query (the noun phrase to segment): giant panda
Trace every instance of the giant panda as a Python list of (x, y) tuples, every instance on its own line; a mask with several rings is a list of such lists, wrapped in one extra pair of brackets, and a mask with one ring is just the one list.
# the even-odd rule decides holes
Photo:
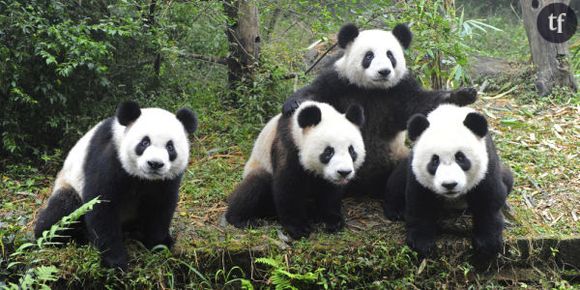
[(392, 31), (376, 30), (360, 31), (354, 24), (347, 24), (341, 28), (338, 34), (338, 46), (344, 50), (342, 56), (326, 69), (310, 84), (294, 93), (284, 104), (282, 109), (284, 116), (288, 117), (303, 100), (312, 100), (328, 103), (340, 112), (344, 112), (353, 104), (361, 105), (365, 111), (366, 121), (365, 126), (361, 129), (368, 156), (360, 170), (356, 180), (350, 183), (347, 190), (351, 194), (364, 194), (379, 197), (384, 188), (386, 179), (399, 161), (408, 155), (408, 149), (404, 143), (405, 138), (404, 131), (408, 120), (414, 113), (427, 113), (442, 103), (454, 103), (460, 105), (472, 104), (476, 98), (476, 90), (468, 88), (451, 91), (428, 91), (423, 89), (412, 74), (407, 68), (403, 51), (411, 45), (412, 33), (405, 24), (396, 25)]
[(175, 114), (159, 108), (147, 108), (141, 109), (137, 103), (129, 101), (119, 105), (115, 116), (101, 121), (82, 137), (70, 151), (61, 170), (57, 176), (53, 190), (45, 208), (40, 211), (37, 217), (34, 232), (37, 238), (65, 215), (69, 214), (86, 202), (98, 196), (104, 201), (98, 204), (84, 216), (81, 224), (74, 229), (60, 233), (82, 242), (88, 240), (100, 250), (103, 265), (109, 267), (127, 269), (127, 252), (123, 243), (123, 232), (132, 231), (147, 248), (160, 244), (171, 246), (173, 241), (169, 233), (169, 227), (178, 199), (178, 192), (182, 176), (188, 164), (189, 150), (188, 134), (193, 133), (197, 127), (197, 119), (194, 113), (188, 109), (182, 108)]
[(357, 169), (364, 163), (366, 153), (360, 129), (364, 122), (364, 111), (357, 105), (350, 107), (345, 114), (338, 113), (331, 105), (310, 101), (304, 101), (291, 118), (284, 118), (279, 114), (269, 121), (258, 136), (249, 159), (245, 166), (242, 181), (229, 197), (229, 204), (226, 216), (227, 221), (237, 227), (244, 227), (256, 224), (256, 219), (273, 216), (277, 217), (284, 229), (292, 238), (297, 239), (308, 236), (312, 230), (310, 223), (318, 220), (324, 223), (327, 231), (332, 232), (339, 230), (344, 226), (344, 218), (341, 211), (341, 199), (344, 186), (355, 177)]
[(408, 126), (408, 136), (414, 143), (410, 157), (399, 165), (388, 181), (385, 200), (385, 215), (391, 219), (406, 219), (407, 244), (422, 256), (427, 257), (434, 254), (437, 219), (455, 210), (468, 210), (473, 216), (472, 242), (475, 252), (474, 261), (484, 264), (494, 258), (503, 246), (502, 232), (504, 227), (504, 220), (501, 210), (513, 186), (513, 178), (510, 170), (501, 162), (489, 133), (486, 119), (473, 109), (449, 104), (443, 104), (426, 116), (419, 114), (412, 117)]

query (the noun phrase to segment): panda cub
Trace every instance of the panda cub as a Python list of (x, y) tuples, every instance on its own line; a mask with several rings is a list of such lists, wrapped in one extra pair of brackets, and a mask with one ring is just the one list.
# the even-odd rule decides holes
[(194, 113), (188, 109), (180, 109), (175, 115), (162, 109), (156, 108), (141, 109), (137, 103), (129, 101), (120, 104), (114, 117), (103, 120), (82, 137), (70, 151), (56, 180), (53, 191), (45, 208), (41, 210), (37, 217), (34, 232), (37, 238), (65, 215), (69, 214), (86, 202), (98, 196), (105, 202), (98, 204), (84, 216), (80, 225), (76, 228), (60, 233), (81, 242), (88, 240), (101, 252), (102, 263), (108, 267), (127, 269), (127, 252), (123, 244), (123, 231), (137, 232), (137, 238), (148, 248), (161, 244), (171, 246), (173, 241), (169, 233), (169, 227), (178, 199), (178, 191), (182, 176), (188, 164), (189, 154), (188, 133), (193, 133), (197, 126), (197, 119)]
[(488, 133), (488, 124), (484, 117), (472, 109), (447, 104), (440, 106), (426, 117), (418, 114), (412, 117), (408, 126), (408, 137), (415, 142), (408, 161), (400, 164), (388, 181), (386, 194), (385, 215), (392, 219), (405, 218), (407, 231), (407, 244), (423, 256), (431, 256), (435, 248), (436, 222), (442, 212), (452, 209), (468, 209), (473, 217), (472, 243), (475, 250), (475, 260), (481, 262), (488, 261), (496, 256), (503, 246), (502, 232), (504, 227), (504, 220), (501, 210), (513, 185), (513, 178), (510, 170), (501, 163), (492, 139)]
[(349, 184), (347, 192), (351, 194), (367, 194), (380, 196), (384, 189), (385, 180), (399, 161), (408, 155), (408, 150), (404, 143), (405, 138), (403, 132), (406, 128), (407, 121), (415, 113), (427, 113), (442, 103), (450, 103), (465, 105), (475, 102), (477, 92), (471, 88), (448, 91), (430, 91), (424, 90), (406, 66), (404, 52), (411, 44), (412, 34), (408, 27), (402, 24), (396, 25), (392, 31), (376, 30), (368, 30), (360, 31), (354, 24), (347, 24), (341, 28), (338, 34), (338, 46), (343, 49), (343, 55), (325, 70), (309, 85), (297, 91), (283, 104), (283, 116), (290, 116), (303, 100), (312, 100), (330, 104), (337, 110), (344, 113), (352, 104), (359, 104), (364, 110), (367, 122), (361, 130), (368, 156), (358, 173), (356, 180)]
[(359, 131), (364, 122), (363, 110), (358, 106), (353, 106), (348, 109), (346, 114), (341, 114), (328, 104), (307, 101), (302, 103), (292, 118), (285, 118), (278, 115), (269, 121), (258, 136), (251, 155), (244, 169), (243, 180), (230, 196), (226, 217), (227, 221), (237, 227), (244, 227), (255, 224), (256, 219), (272, 216), (276, 216), (283, 227), (292, 238), (297, 239), (308, 236), (311, 231), (310, 222), (322, 221), (330, 233), (336, 231), (344, 227), (344, 219), (341, 210), (341, 200), (343, 187), (354, 178), (357, 170), (365, 161), (365, 149), (362, 137)]

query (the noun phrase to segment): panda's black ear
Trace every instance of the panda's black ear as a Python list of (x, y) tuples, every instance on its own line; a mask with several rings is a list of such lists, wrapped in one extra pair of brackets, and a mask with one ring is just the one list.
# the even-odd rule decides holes
[(196, 114), (192, 111), (186, 108), (181, 108), (183, 109), (178, 110), (176, 114), (177, 119), (182, 123), (187, 133), (191, 134), (195, 132), (197, 128), (198, 124), (198, 122)]
[(478, 113), (472, 112), (466, 116), (466, 117), (463, 123), (464, 125), (480, 138), (482, 138), (486, 136), (488, 132), (488, 124), (484, 116)]
[(355, 104), (349, 107), (346, 114), (346, 118), (351, 122), (359, 127), (359, 128), (363, 126), (365, 121), (364, 110), (360, 105)]
[(409, 139), (414, 142), (429, 126), (430, 124), (425, 115), (419, 114), (414, 114), (410, 119), (407, 126), (408, 134)]
[(412, 39), (412, 34), (410, 30), (406, 24), (397, 24), (392, 31), (392, 33), (397, 39), (403, 47), (404, 49), (408, 49), (410, 46)]
[(349, 24), (345, 24), (340, 30), (338, 34), (338, 43), (340, 47), (344, 49), (351, 42), (359, 35), (359, 30), (354, 24), (350, 23)]
[(139, 106), (137, 102), (131, 101), (126, 101), (119, 104), (116, 112), (116, 116), (119, 123), (124, 126), (127, 126), (136, 120), (141, 115), (141, 111)]
[(298, 116), (298, 123), (301, 128), (304, 128), (317, 125), (321, 120), (321, 110), (316, 106), (312, 105), (304, 108), (301, 110)]

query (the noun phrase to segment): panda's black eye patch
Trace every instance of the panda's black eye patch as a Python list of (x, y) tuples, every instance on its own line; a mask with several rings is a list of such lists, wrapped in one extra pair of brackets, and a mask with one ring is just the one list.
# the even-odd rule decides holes
[(464, 153), (460, 151), (458, 151), (455, 155), (455, 160), (456, 162), (460, 167), (463, 171), (467, 171), (470, 169), (471, 165), (471, 164), (470, 160), (466, 157)]
[(177, 156), (177, 152), (175, 150), (174, 146), (173, 141), (168, 141), (166, 144), (166, 150), (167, 150), (169, 155), (169, 159), (170, 161), (174, 161), (175, 160)]
[(147, 136), (145, 136), (138, 144), (135, 149), (136, 154), (139, 156), (141, 156), (147, 147), (149, 147), (151, 143), (150, 138)]
[(374, 53), (371, 51), (367, 51), (364, 56), (363, 58), (362, 65), (365, 69), (369, 67), (371, 63), (374, 58)]
[(392, 67), (395, 68), (397, 63), (396, 58), (395, 60), (394, 56), (390, 50), (388, 51), (387, 52), (387, 56), (391, 62), (392, 63)]
[(349, 151), (349, 153), (353, 161), (353, 162), (357, 160), (358, 155), (353, 146), (351, 144), (348, 149)]
[(335, 152), (333, 147), (327, 146), (324, 151), (320, 154), (319, 158), (321, 163), (326, 164), (330, 163), (329, 162), (332, 158)]
[(431, 158), (430, 162), (427, 165), (427, 170), (431, 175), (435, 175), (437, 169), (440, 163), (439, 156), (437, 155), (433, 155)]

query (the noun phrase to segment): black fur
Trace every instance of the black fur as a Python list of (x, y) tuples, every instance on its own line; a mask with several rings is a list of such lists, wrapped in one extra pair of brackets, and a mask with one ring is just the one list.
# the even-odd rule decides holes
[(407, 132), (408, 136), (411, 141), (416, 141), (417, 138), (422, 134), (424, 130), (428, 128), (430, 124), (425, 115), (421, 114), (414, 114), (409, 121), (407, 126), (408, 130)]
[(428, 113), (440, 104), (446, 102), (462, 105), (473, 103), (476, 98), (476, 89), (467, 88), (450, 91), (428, 91), (423, 89), (411, 73), (402, 79), (398, 85), (388, 89), (365, 89), (350, 83), (346, 80), (339, 77), (335, 69), (331, 67), (324, 71), (309, 85), (297, 91), (284, 103), (283, 110), (284, 116), (290, 116), (302, 101), (309, 99), (330, 104), (340, 112), (344, 113), (352, 105), (358, 104), (364, 109), (365, 119), (365, 124), (361, 129), (367, 154), (365, 162), (357, 174), (357, 179), (349, 183), (347, 192), (353, 194), (370, 194), (378, 196), (384, 191), (385, 177), (389, 175), (399, 160), (393, 160), (389, 151), (389, 145), (398, 133), (406, 129), (408, 119), (415, 113)]
[(176, 116), (178, 120), (182, 123), (187, 133), (194, 133), (197, 129), (198, 123), (196, 114), (190, 110), (186, 108), (182, 108), (176, 112)]
[[(181, 180), (181, 175), (172, 180), (157, 181), (141, 179), (131, 176), (123, 169), (113, 142), (112, 128), (115, 118), (109, 118), (100, 125), (91, 139), (84, 164), (85, 184), (81, 195), (84, 202), (92, 199), (97, 196), (106, 202), (98, 204), (88, 213), (84, 216), (83, 225), (88, 236), (88, 240), (97, 247), (101, 254), (103, 264), (108, 267), (127, 269), (127, 252), (123, 243), (123, 232), (132, 229), (147, 248), (160, 244), (172, 247), (173, 241), (169, 233), (169, 227), (178, 199), (178, 191)], [(58, 192), (49, 200), (48, 207), (39, 214), (35, 231), (37, 237), (43, 230), (48, 228), (62, 217), (81, 205), (81, 201), (73, 199), (75, 192)], [(119, 111), (124, 112), (123, 104)], [(126, 113), (117, 114), (118, 118)], [(126, 121), (130, 118), (121, 118)]]
[(314, 106), (309, 106), (301, 110), (298, 116), (298, 123), (301, 128), (304, 128), (317, 125), (321, 120), (321, 113), (320, 109), (316, 106), (312, 105)]
[[(389, 178), (385, 194), (384, 213), (387, 218), (394, 220), (406, 219), (407, 244), (423, 257), (434, 256), (437, 224), (438, 219), (443, 216), (445, 200), (420, 184), (417, 180), (411, 168), (413, 154), (409, 158), (403, 161)], [(475, 252), (473, 259), (476, 265), (483, 266), (488, 265), (502, 249), (503, 245), (502, 233), (504, 225), (504, 219), (500, 209), (505, 205), (506, 199), (513, 186), (513, 178), (510, 170), (501, 163), (491, 137), (486, 135), (486, 144), (489, 160), (487, 173), (484, 179), (465, 195), (468, 211), (472, 213), (473, 219), (472, 242)]]
[(118, 120), (121, 125), (126, 126), (133, 122), (134, 121), (141, 115), (141, 111), (139, 106), (136, 102), (132, 101), (127, 101), (120, 104), (117, 109), (116, 115)]
[(404, 24), (398, 24), (393, 28), (392, 32), (395, 37), (396, 37), (403, 48), (408, 49), (410, 46), (412, 39), (412, 34), (408, 27)]
[(250, 225), (256, 225), (256, 219), (267, 217), (276, 216), (285, 230), (292, 238), (297, 239), (309, 236), (312, 230), (311, 222), (322, 221), (325, 225), (325, 230), (331, 232), (339, 231), (344, 225), (344, 219), (341, 208), (341, 201), (343, 188), (335, 185), (311, 173), (304, 170), (299, 161), (298, 150), (292, 138), (290, 128), (292, 118), (282, 117), (279, 121), (271, 153), (273, 170), (273, 175), (263, 170), (254, 171), (241, 182), (230, 196), (228, 209), (226, 215), (227, 221), (237, 227), (244, 227)]
[(470, 129), (473, 133), (481, 138), (482, 138), (487, 135), (488, 129), (488, 125), (486, 120), (482, 115), (478, 113), (472, 112), (467, 115), (463, 123), (466, 127)]
[(364, 109), (359, 105), (351, 105), (347, 110), (346, 114), (346, 118), (351, 122), (359, 127), (359, 128), (362, 127), (365, 122)]
[(341, 48), (346, 48), (347, 45), (351, 42), (359, 35), (359, 31), (357, 27), (353, 24), (345, 24), (340, 30), (338, 34), (338, 43)]

